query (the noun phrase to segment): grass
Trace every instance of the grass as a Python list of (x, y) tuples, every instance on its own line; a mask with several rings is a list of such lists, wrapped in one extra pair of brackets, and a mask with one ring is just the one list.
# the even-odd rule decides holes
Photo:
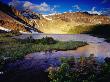
[(90, 34), (94, 36), (103, 38), (108, 39), (106, 40), (110, 42), (110, 24), (98, 24), (96, 25), (91, 25), (87, 26), (81, 25), (75, 27), (74, 26), (72, 30), (71, 28), (68, 32), (70, 34)]
[(81, 25), (72, 27), (71, 28), (68, 32), (68, 34), (79, 34), (84, 33), (90, 31), (91, 31), (92, 28), (95, 28), (91, 25), (92, 26), (88, 25), (90, 26), (84, 25)]
[(65, 42), (57, 41), (50, 37), (43, 38), (38, 40), (35, 40), (31, 38), (28, 38), (24, 40), (16, 39), (12, 38), (13, 35), (14, 37), (14, 35), (10, 33), (5, 33), (7, 34), (0, 34), (0, 57), (9, 57), (17, 59), (15, 58), (21, 58), (30, 53), (42, 51), (49, 50), (49, 49), (54, 50), (66, 50), (75, 49), (81, 46), (83, 46), (87, 44), (88, 43), (82, 42), (80, 42), (76, 41), (78, 42), (74, 41), (76, 42), (71, 41), (69, 42)]

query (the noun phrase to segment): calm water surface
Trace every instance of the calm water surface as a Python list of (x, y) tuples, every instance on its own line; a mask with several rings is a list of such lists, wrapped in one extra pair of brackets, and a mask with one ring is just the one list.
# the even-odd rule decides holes
[[(81, 41), (86, 42), (90, 45), (87, 45), (83, 47), (79, 48), (76, 50), (61, 51), (55, 52), (53, 53), (52, 57), (55, 55), (61, 57), (59, 56), (64, 56), (62, 55), (57, 55), (60, 54), (64, 54), (68, 56), (70, 55), (79, 56), (83, 56), (81, 55), (87, 56), (91, 54), (93, 54), (97, 57), (106, 57), (110, 56), (110, 43), (105, 42), (105, 39), (104, 38), (100, 38), (92, 36), (85, 34), (73, 34), (75, 35), (71, 34), (26, 34), (18, 36), (15, 38), (19, 38), (23, 39), (31, 36), (32, 38), (36, 39), (40, 39), (47, 36), (48, 37), (52, 37), (57, 40), (64, 41)], [(39, 53), (38, 52), (31, 54), (32, 58), (34, 56), (36, 59), (37, 54), (42, 54), (42, 52)], [(35, 54), (36, 54), (36, 55), (32, 55)]]

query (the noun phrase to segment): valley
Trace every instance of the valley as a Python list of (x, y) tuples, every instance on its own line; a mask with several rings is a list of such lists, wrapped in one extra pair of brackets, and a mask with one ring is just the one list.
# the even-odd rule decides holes
[[(25, 34), (14, 36), (16, 35), (10, 34), (3, 34), (1, 39), (0, 40), (2, 46), (0, 47), (1, 51), (0, 50), (2, 61), (2, 63), (5, 58), (5, 64), (1, 63), (5, 66), (0, 70), (2, 71), (2, 69), (6, 71), (3, 71), (3, 73), (7, 75), (7, 79), (5, 79), (5, 77), (1, 75), (2, 80), (0, 81), (25, 81), (29, 82), (33, 80), (32, 79), (35, 81), (40, 81), (40, 82), (44, 81), (48, 81), (48, 77), (47, 76), (48, 72), (43, 72), (45, 71), (50, 67), (56, 67), (61, 65), (60, 59), (63, 58), (73, 58), (73, 57), (77, 58), (84, 57), (89, 57), (92, 53), (97, 60), (97, 61), (104, 62), (104, 60), (105, 58), (110, 56), (109, 54), (110, 52), (110, 44), (106, 42), (104, 38), (99, 38), (84, 34), (75, 34), (77, 35), (67, 34), (62, 35), (60, 34)], [(50, 37), (54, 38), (54, 40), (51, 40), (51, 39), (45, 43), (46, 38)], [(60, 41), (60, 42), (48, 44), (47, 43), (52, 41), (53, 42), (56, 41)], [(12, 74), (10, 76), (10, 73), (14, 73)], [(43, 37), (45, 37), (44, 40), (43, 39)], [(43, 40), (45, 42), (42, 42)], [(45, 78), (43, 79), (40, 78)], [(36, 77), (37, 75), (37, 79)], [(36, 40), (33, 40), (34, 39)]]
[[(13, 1), (8, 4), (2, 2), (4, 1), (0, 1), (0, 82), (106, 82), (104, 81), (109, 82), (110, 70), (110, 17), (109, 15), (105, 15), (105, 10), (103, 13), (96, 10), (95, 11), (96, 7), (92, 7), (91, 11), (85, 10), (81, 11), (79, 5), (75, 5), (71, 7), (74, 9), (75, 7), (78, 11), (68, 11), (60, 13), (58, 12), (54, 12), (54, 11), (57, 7), (55, 4), (52, 9), (51, 7), (53, 7), (49, 5), (44, 2), (39, 5), (34, 4), (28, 1), (11, 0)], [(39, 11), (46, 11), (46, 10), (50, 13), (45, 14)], [(23, 8), (21, 8), (21, 4), (23, 4)], [(12, 4), (12, 2), (16, 3), (17, 4)], [(19, 8), (16, 6), (19, 5)]]

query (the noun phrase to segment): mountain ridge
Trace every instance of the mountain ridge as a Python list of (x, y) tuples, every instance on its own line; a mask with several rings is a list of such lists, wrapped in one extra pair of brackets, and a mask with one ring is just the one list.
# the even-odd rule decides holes
[(82, 26), (86, 27), (95, 25), (100, 24), (110, 24), (110, 18), (106, 16), (103, 15), (91, 14), (83, 12), (73, 12), (69, 13), (71, 12), (65, 12), (67, 13), (57, 14), (53, 15), (45, 16), (46, 19), (36, 20), (39, 26), (39, 28), (42, 32), (47, 33), (54, 33), (63, 34), (68, 33), (68, 31), (72, 29), (76, 29), (77, 27), (81, 28), (78, 26)]
[[(36, 32), (41, 33), (41, 32), (45, 33), (60, 34), (66, 34), (71, 33), (75, 34), (76, 33), (83, 33), (84, 31), (88, 31), (89, 28), (89, 30), (94, 27), (93, 26), (97, 25), (110, 24), (110, 17), (102, 15), (92, 14), (91, 14), (87, 12), (68, 12), (57, 14), (48, 15), (44, 15), (37, 13), (30, 11), (32, 10), (27, 9), (22, 11), (18, 10), (12, 6), (9, 6), (1, 2), (0, 3), (0, 26), (7, 29), (15, 31), (23, 32), (38, 33)], [(78, 31), (79, 29), (83, 31)]]
[(0, 26), (2, 26), (6, 28), (8, 28), (15, 31), (32, 32), (30, 31), (32, 30), (36, 32), (41, 32), (36, 28), (34, 26), (34, 22), (30, 21), (29, 19), (22, 15), (21, 11), (20, 11), (15, 8), (11, 6), (8, 6), (8, 5), (1, 2), (0, 3)]

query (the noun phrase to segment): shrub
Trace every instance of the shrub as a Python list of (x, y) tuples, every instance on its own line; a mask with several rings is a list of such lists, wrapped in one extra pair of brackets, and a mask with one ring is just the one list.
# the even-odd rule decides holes
[(79, 57), (81, 58), (76, 59), (78, 58), (74, 59), (76, 58), (63, 58), (61, 59), (62, 65), (61, 63), (60, 67), (54, 68), (54, 67), (49, 70), (49, 77), (51, 80), (51, 82), (105, 82), (103, 81), (109, 82), (110, 78), (110, 60), (109, 62), (107, 57), (105, 60), (106, 60), (105, 63), (101, 63), (97, 62), (95, 58), (93, 57)]
[(44, 36), (42, 39), (36, 40), (37, 43), (46, 44), (54, 44), (58, 42), (51, 37), (47, 37), (47, 35), (44, 39)]

